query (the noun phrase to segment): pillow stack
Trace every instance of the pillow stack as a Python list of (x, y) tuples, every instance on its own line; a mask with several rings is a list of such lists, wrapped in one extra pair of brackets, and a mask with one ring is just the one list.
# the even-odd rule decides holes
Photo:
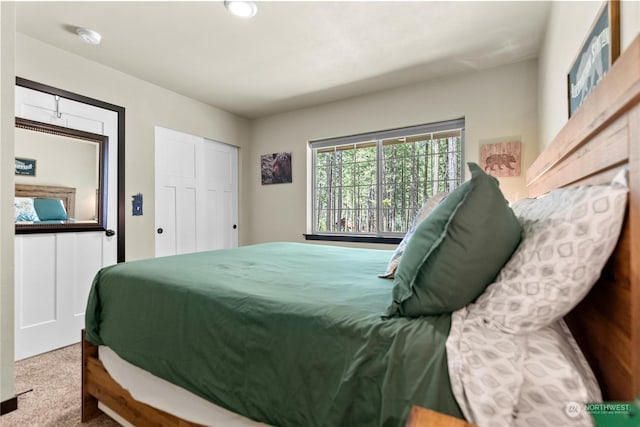
[(521, 236), (521, 227), (500, 190), (496, 179), (484, 173), (478, 165), (469, 163), (472, 178), (451, 192), (418, 226), (407, 244), (395, 274), (393, 294), (393, 302), (387, 311), (386, 316), (399, 316), (414, 317), (452, 312), (470, 303), (482, 293), (488, 284), (492, 282), (519, 244)]
[(66, 211), (63, 203), (61, 199), (41, 198), (37, 198), (15, 197), (14, 203), (15, 211), (15, 223), (25, 223), (47, 221), (59, 221), (68, 219)]
[(501, 270), (495, 282), (488, 286), (475, 302), (453, 313), (451, 329), (446, 344), (452, 390), (466, 418), (479, 425), (531, 426), (590, 425), (592, 421), (588, 411), (576, 411), (580, 405), (602, 399), (593, 373), (561, 317), (568, 313), (590, 290), (618, 242), (624, 218), (628, 189), (623, 171), (611, 185), (581, 186), (557, 189), (540, 198), (522, 200), (513, 205), (513, 210), (522, 227), (522, 240), (512, 257)]

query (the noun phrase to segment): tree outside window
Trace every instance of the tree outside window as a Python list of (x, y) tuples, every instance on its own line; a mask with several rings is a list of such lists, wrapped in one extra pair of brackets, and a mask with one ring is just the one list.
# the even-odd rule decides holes
[(312, 142), (313, 158), (313, 234), (395, 236), (404, 234), (418, 211), (427, 199), (440, 191), (450, 192), (463, 181), (464, 119), (450, 121)]

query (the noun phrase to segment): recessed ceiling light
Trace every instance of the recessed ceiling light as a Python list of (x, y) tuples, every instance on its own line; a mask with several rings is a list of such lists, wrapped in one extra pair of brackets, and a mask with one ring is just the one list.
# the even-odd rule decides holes
[(100, 44), (102, 36), (97, 32), (93, 30), (85, 28), (80, 27), (76, 29), (76, 33), (83, 42), (94, 45)]
[(225, 0), (224, 5), (229, 12), (234, 15), (239, 17), (246, 18), (250, 18), (254, 16), (257, 12), (257, 8), (256, 4), (252, 1), (236, 0)]

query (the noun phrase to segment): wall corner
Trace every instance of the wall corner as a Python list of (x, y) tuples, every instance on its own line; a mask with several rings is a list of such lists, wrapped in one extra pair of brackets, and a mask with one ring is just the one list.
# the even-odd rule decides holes
[(14, 110), (15, 76), (15, 2), (0, 2), (0, 157), (0, 317), (0, 401), (9, 403), (3, 406), (7, 411), (17, 405), (14, 387), (14, 266), (14, 226), (13, 211), (14, 183), (14, 128), (15, 114)]

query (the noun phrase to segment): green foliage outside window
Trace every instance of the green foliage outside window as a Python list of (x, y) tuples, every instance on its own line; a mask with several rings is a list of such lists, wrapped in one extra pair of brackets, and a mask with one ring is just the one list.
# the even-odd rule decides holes
[(314, 233), (347, 233), (380, 235), (406, 232), (414, 216), (427, 199), (438, 192), (452, 190), (462, 182), (462, 130), (457, 130), (398, 138), (375, 140), (315, 149), (314, 164)]

